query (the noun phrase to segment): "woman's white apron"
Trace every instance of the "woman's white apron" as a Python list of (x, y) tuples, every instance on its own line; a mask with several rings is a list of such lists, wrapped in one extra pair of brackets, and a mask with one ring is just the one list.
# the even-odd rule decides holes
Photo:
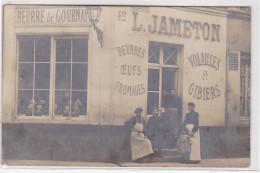
[[(191, 144), (190, 155), (190, 160), (193, 161), (199, 161), (201, 160), (200, 147), (200, 137), (199, 128), (198, 131), (193, 134), (193, 137), (190, 137)], [(194, 125), (192, 124), (188, 124), (185, 126), (188, 130), (190, 136)]]
[(130, 138), (130, 142), (132, 154), (132, 160), (136, 160), (137, 159), (148, 155), (152, 153), (153, 153), (152, 146), (150, 140), (144, 135), (143, 130), (144, 129), (142, 121), (141, 123), (136, 122), (135, 126), (132, 129)]

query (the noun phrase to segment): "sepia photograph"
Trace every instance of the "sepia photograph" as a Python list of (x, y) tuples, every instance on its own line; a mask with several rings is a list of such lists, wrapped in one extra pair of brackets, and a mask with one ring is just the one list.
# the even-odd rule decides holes
[(3, 9), (3, 35), (1, 112), (2, 134), (2, 165), (13, 166), (42, 166), (119, 167), (221, 168), (249, 168), (251, 161), (251, 134), (251, 6), (165, 6), (67, 5), (18, 5), (4, 4)]

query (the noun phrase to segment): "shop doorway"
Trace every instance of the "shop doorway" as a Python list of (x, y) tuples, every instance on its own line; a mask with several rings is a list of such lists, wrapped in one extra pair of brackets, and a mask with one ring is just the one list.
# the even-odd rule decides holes
[(153, 108), (158, 108), (160, 112), (158, 122), (162, 128), (160, 131), (165, 131), (163, 132), (166, 139), (162, 139), (161, 143), (163, 148), (171, 148), (175, 146), (179, 132), (181, 121), (181, 103), (179, 95), (178, 86), (178, 81), (179, 63), (178, 59), (181, 47), (177, 45), (171, 44), (160, 43), (150, 42), (149, 45), (148, 68), (148, 90), (147, 103), (148, 125), (149, 123), (149, 118), (153, 113)]
[(177, 60), (178, 49), (175, 45), (171, 44), (164, 44), (160, 43), (150, 42), (149, 47), (148, 66), (148, 90), (147, 107), (147, 111), (148, 115), (152, 115), (153, 107), (156, 107), (160, 109), (164, 109), (164, 111), (169, 108), (180, 108), (179, 102), (178, 89), (178, 70), (179, 68)]

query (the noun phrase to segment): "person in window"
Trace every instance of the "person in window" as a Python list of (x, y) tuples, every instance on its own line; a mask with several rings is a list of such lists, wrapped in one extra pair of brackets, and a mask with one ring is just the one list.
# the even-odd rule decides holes
[(163, 148), (165, 134), (166, 134), (164, 126), (164, 121), (161, 115), (160, 114), (159, 109), (156, 107), (153, 108), (153, 113), (152, 117), (150, 117), (148, 121), (147, 126), (149, 137), (149, 138), (151, 141), (153, 148), (154, 149), (158, 149), (158, 151), (154, 153), (156, 154), (154, 155), (161, 157), (161, 152), (162, 146)]
[(129, 120), (125, 123), (126, 127), (130, 129), (130, 144), (132, 156), (132, 160), (140, 162), (143, 162), (145, 158), (146, 158), (153, 153), (152, 146), (150, 141), (147, 136), (146, 125), (144, 118), (142, 116), (143, 109), (141, 108), (137, 108), (135, 111), (136, 116), (135, 116)]
[(199, 115), (196, 111), (195, 113), (195, 105), (193, 102), (189, 102), (191, 103), (188, 103), (188, 107), (189, 113), (187, 113), (184, 120), (183, 127), (187, 129), (190, 136), (191, 147), (190, 150), (190, 162), (195, 163), (199, 163), (201, 159), (200, 148), (200, 141), (199, 124)]

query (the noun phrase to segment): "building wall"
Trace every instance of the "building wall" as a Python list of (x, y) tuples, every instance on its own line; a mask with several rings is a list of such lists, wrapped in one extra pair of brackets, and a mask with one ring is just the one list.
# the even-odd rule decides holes
[[(89, 90), (88, 103), (88, 114), (87, 119), (80, 123), (85, 123), (105, 125), (123, 125), (125, 121), (134, 115), (134, 108), (142, 107), (146, 116), (147, 98), (148, 61), (149, 41), (174, 44), (178, 47), (178, 64), (179, 68), (178, 77), (178, 91), (182, 101), (184, 115), (187, 111), (187, 103), (193, 101), (196, 105), (197, 110), (200, 114), (200, 124), (203, 126), (225, 126), (225, 71), (226, 60), (225, 56), (226, 48), (226, 19), (224, 15), (218, 16), (212, 13), (204, 14), (192, 9), (183, 10), (182, 8), (163, 8), (165, 12), (161, 16), (161, 10), (157, 7), (144, 8), (118, 7), (103, 7), (99, 22), (97, 26), (103, 31), (103, 48), (99, 45), (95, 31), (91, 28), (89, 23), (77, 23), (73, 25), (63, 24), (18, 24), (17, 13), (16, 6), (6, 6), (5, 11), (5, 16), (15, 16), (12, 18), (5, 18), (4, 39), (3, 78), (3, 122), (10, 122), (15, 116), (15, 85), (17, 69), (16, 62), (16, 34), (85, 34), (89, 35), (89, 66), (88, 85)], [(117, 49), (125, 45), (130, 45), (137, 46), (143, 54), (139, 56), (128, 54), (121, 57)], [(122, 65), (141, 66), (141, 75), (123, 75), (120, 70)], [(123, 84), (127, 86), (135, 86), (139, 87), (139, 94), (133, 96), (118, 92), (118, 84)], [(194, 58), (209, 55), (208, 65), (197, 65), (192, 66)], [(59, 8), (43, 8), (47, 12), (51, 12), (55, 14)], [(44, 122), (57, 123), (72, 123), (64, 121), (49, 120)], [(196, 29), (196, 23), (201, 22), (201, 28)], [(181, 23), (172, 24), (171, 20)], [(27, 123), (32, 120), (26, 120)]]
[(227, 48), (230, 50), (238, 50), (242, 52), (250, 52), (251, 50), (251, 23), (250, 18), (248, 19), (238, 18), (232, 17), (228, 17), (227, 20), (227, 29), (228, 27), (227, 34)]
[[(110, 126), (102, 125), (104, 126), (87, 125), (79, 124), (81, 125), (61, 124), (46, 124), (10, 123), (4, 123), (2, 127), (3, 129), (3, 153), (2, 157), (3, 162), (8, 164), (8, 160), (42, 160), (65, 161), (88, 162), (106, 162), (113, 163), (131, 161), (131, 153), (129, 141), (129, 132), (122, 126)], [(235, 144), (238, 149), (232, 148), (226, 149), (225, 144), (225, 127), (200, 127), (201, 143), (201, 155), (202, 159), (223, 158), (231, 157), (238, 158), (248, 156), (248, 149), (243, 145), (246, 141)]]
[[(147, 81), (149, 41), (174, 44), (180, 47), (178, 52), (179, 78), (179, 91), (183, 104), (183, 113), (187, 113), (187, 103), (192, 101), (195, 103), (200, 114), (200, 124), (203, 126), (225, 126), (225, 91), (226, 57), (226, 18), (222, 16), (211, 15), (207, 15), (191, 11), (185, 11), (181, 9), (177, 9), (165, 8), (162, 16), (160, 9), (155, 7), (136, 11), (129, 7), (122, 8), (113, 10), (115, 21), (115, 47), (119, 47), (126, 44), (139, 46), (145, 51), (145, 56), (141, 59), (135, 56), (129, 55), (122, 57), (118, 55), (115, 49), (115, 58), (117, 62), (115, 65), (115, 82), (120, 81), (129, 85), (138, 85), (142, 83), (147, 91)], [(116, 92), (114, 94), (114, 118), (115, 124), (120, 124), (133, 115), (133, 110), (137, 107), (142, 107), (146, 109), (147, 92), (137, 96), (129, 96), (120, 94)], [(210, 33), (208, 40), (204, 40), (202, 29), (198, 31), (199, 38), (196, 39), (195, 29), (190, 27), (191, 36), (187, 36), (190, 31), (186, 31), (186, 37), (185, 34), (184, 21), (193, 23), (196, 22), (207, 23), (211, 27), (211, 24), (220, 25), (219, 34), (219, 40), (212, 41), (212, 27)], [(211, 66), (203, 65), (196, 67), (192, 67), (189, 56), (192, 60), (193, 56), (201, 58), (201, 53), (207, 54), (219, 62), (219, 67), (216, 68)], [(125, 76), (121, 74), (119, 67), (123, 64), (131, 64), (141, 65), (142, 71), (142, 75), (138, 76)], [(176, 20), (180, 19), (182, 23), (180, 25), (180, 34), (176, 29), (176, 34), (171, 35), (171, 29), (170, 17)], [(121, 13), (127, 13), (124, 21), (117, 19), (116, 15)], [(194, 90), (197, 90), (195, 85), (201, 86), (202, 91), (205, 87), (205, 92), (200, 94)], [(207, 79), (203, 80), (203, 74), (206, 70)], [(154, 23), (156, 23), (156, 32), (154, 29)], [(205, 30), (205, 35), (207, 35)]]
[(227, 56), (228, 60), (230, 57), (230, 53), (237, 53), (238, 55), (238, 69), (237, 71), (229, 70), (227, 72), (228, 77), (227, 84), (227, 120), (228, 126), (235, 126), (240, 125), (239, 117), (240, 115), (240, 62), (241, 56), (239, 55), (243, 52), (244, 53), (250, 53), (251, 51), (251, 21), (247, 19), (243, 19), (234, 17), (228, 17), (227, 22)]
[[(245, 153), (245, 155), (250, 155), (250, 117), (245, 120), (240, 119), (240, 92), (241, 88), (240, 77), (241, 70), (240, 68), (241, 58), (243, 53), (249, 54), (249, 60), (250, 62), (251, 42), (251, 22), (249, 14), (240, 15), (244, 13), (231, 13), (231, 15), (228, 15), (227, 22), (227, 98), (227, 102), (226, 123), (227, 121), (226, 130), (226, 136), (225, 141), (227, 150), (227, 154), (234, 156), (240, 153)], [(229, 59), (231, 58), (231, 54), (237, 54), (238, 58), (238, 70), (229, 70)]]

